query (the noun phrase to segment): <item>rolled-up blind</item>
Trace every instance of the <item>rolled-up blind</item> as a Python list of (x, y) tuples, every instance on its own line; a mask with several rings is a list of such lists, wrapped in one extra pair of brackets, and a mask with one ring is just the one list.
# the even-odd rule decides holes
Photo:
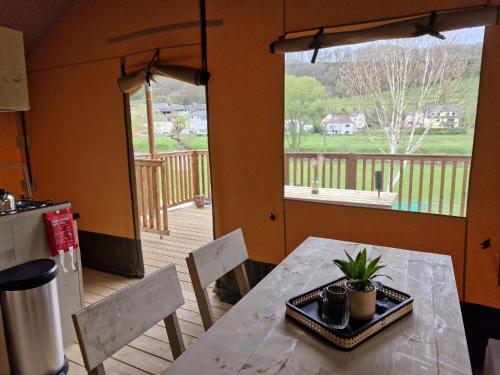
[(326, 28), (288, 34), (271, 44), (271, 52), (278, 54), (310, 50), (321, 48), (355, 44), (373, 41), (415, 37), (426, 34), (425, 30), (436, 33), (472, 27), (487, 26), (498, 24), (498, 7), (487, 6), (489, 7), (474, 8), (452, 11), (447, 11), (392, 20), (371, 22), (348, 26)]
[(177, 65), (153, 64), (150, 68), (146, 68), (133, 72), (122, 77), (118, 81), (118, 85), (122, 92), (127, 93), (134, 93), (144, 85), (147, 81), (149, 75), (152, 79), (155, 76), (162, 76), (171, 78), (195, 85), (206, 85), (209, 79), (210, 75), (208, 71)]
[(175, 65), (155, 65), (152, 70), (153, 74), (157, 75), (171, 78), (179, 80), (185, 82), (194, 84), (199, 86), (202, 85), (206, 85), (209, 79), (210, 75), (207, 71), (199, 69), (195, 69), (187, 67)]

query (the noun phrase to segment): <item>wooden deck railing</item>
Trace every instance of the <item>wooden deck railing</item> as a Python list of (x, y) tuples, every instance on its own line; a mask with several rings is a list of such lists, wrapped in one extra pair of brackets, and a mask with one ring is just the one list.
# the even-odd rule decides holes
[(191, 151), (184, 151), (157, 153), (155, 159), (151, 159), (148, 154), (137, 154), (135, 160), (136, 180), (139, 216), (142, 228), (147, 231), (162, 234), (168, 234), (167, 208), (194, 200), (196, 195), (204, 195), (206, 199), (211, 200), (212, 196), (210, 180), (210, 172), (208, 156), (208, 151)]
[[(384, 191), (398, 192), (398, 197), (393, 208), (402, 210), (460, 216), (464, 216), (467, 203), (468, 178), (470, 171), (470, 156), (456, 155), (360, 154), (323, 153), (285, 153), (285, 185), (310, 186), (316, 178), (320, 187), (363, 190), (375, 190), (374, 171), (382, 171), (384, 178)], [(153, 161), (147, 154), (137, 155), (135, 161), (139, 214), (141, 225), (145, 230), (161, 234), (168, 234), (167, 208), (194, 200), (196, 195), (204, 195), (208, 200), (212, 200), (208, 151), (189, 151), (158, 153)]]
[(168, 201), (167, 194), (167, 190), (163, 188), (168, 179), (166, 173), (166, 162), (163, 160), (139, 159), (135, 159), (136, 182), (138, 207), (138, 213), (141, 226), (144, 230), (164, 235), (168, 235), (168, 222), (167, 211), (164, 207), (164, 203)]
[(382, 171), (384, 178), (384, 190), (399, 193), (394, 209), (459, 216), (465, 216), (467, 201), (468, 178), (470, 171), (470, 156), (460, 155), (422, 155), (388, 154), (296, 153), (285, 153), (285, 185), (310, 186), (313, 180), (318, 179), (320, 187), (325, 187), (362, 190), (375, 190), (374, 182), (374, 171)]

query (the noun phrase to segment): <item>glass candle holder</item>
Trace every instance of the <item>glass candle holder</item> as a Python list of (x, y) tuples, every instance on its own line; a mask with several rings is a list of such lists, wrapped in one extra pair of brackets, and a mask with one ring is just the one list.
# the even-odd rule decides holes
[(314, 179), (312, 182), (311, 187), (312, 187), (311, 192), (313, 194), (318, 194), (319, 192), (319, 183), (318, 179)]
[(320, 298), (318, 302), (319, 314), (323, 321), (332, 328), (337, 329), (342, 329), (346, 327), (349, 322), (350, 314), (350, 300), (348, 291), (345, 287), (336, 285), (329, 285), (322, 290), (319, 295)]

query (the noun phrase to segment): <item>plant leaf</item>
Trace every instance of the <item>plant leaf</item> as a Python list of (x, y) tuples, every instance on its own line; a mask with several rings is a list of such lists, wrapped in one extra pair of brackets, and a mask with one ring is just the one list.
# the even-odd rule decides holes
[(385, 267), (385, 265), (377, 265), (373, 267), (372, 268), (370, 271), (367, 271), (366, 276), (368, 279), (372, 278), (377, 271)]
[(351, 263), (354, 263), (355, 262), (353, 258), (348, 254), (346, 250), (344, 250), (344, 251), (348, 258)]
[(368, 265), (366, 270), (368, 274), (370, 272), (372, 268), (373, 268), (377, 265), (381, 258), (381, 254), (380, 256), (371, 261)]
[(360, 262), (360, 258), (361, 258), (362, 251), (358, 252), (358, 253), (355, 259), (355, 262), (358, 263)]
[(373, 278), (380, 277), (385, 277), (393, 281), (392, 277), (388, 276), (390, 275), (380, 274), (376, 274), (378, 275), (374, 275)]
[(365, 273), (366, 269), (366, 248), (359, 252), (357, 257), (356, 259), (358, 263), (357, 266), (357, 277), (361, 279), (366, 279)]
[(352, 272), (350, 271), (350, 267), (349, 263), (343, 260), (337, 259), (333, 260), (333, 261), (347, 277), (351, 277), (352, 276)]

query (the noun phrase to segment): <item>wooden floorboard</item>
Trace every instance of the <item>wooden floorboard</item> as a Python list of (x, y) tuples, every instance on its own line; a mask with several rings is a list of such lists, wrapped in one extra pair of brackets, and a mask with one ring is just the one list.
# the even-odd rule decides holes
[[(212, 215), (211, 206), (200, 209), (188, 207), (169, 212), (169, 223), (170, 235), (162, 238), (156, 234), (143, 232), (141, 236), (146, 274), (154, 271), (172, 263), (176, 265), (183, 292), (185, 303), (177, 312), (180, 327), (186, 347), (192, 345), (204, 332), (198, 307), (193, 291), (185, 260), (189, 253), (212, 240), (213, 236), (212, 227)], [(172, 360), (172, 355), (163, 321), (161, 321), (124, 348), (105, 361), (104, 365), (108, 374), (127, 374), (134, 375), (159, 374), (166, 368)], [(84, 301), (86, 306), (90, 305), (137, 281), (137, 279), (131, 279), (90, 269), (84, 268), (83, 272), (84, 290)], [(78, 344), (74, 343), (66, 349), (66, 354), (70, 362), (70, 375), (86, 374), (80, 350)], [(231, 306), (219, 300), (210, 287), (209, 295), (213, 308), (214, 315), (218, 320)]]

